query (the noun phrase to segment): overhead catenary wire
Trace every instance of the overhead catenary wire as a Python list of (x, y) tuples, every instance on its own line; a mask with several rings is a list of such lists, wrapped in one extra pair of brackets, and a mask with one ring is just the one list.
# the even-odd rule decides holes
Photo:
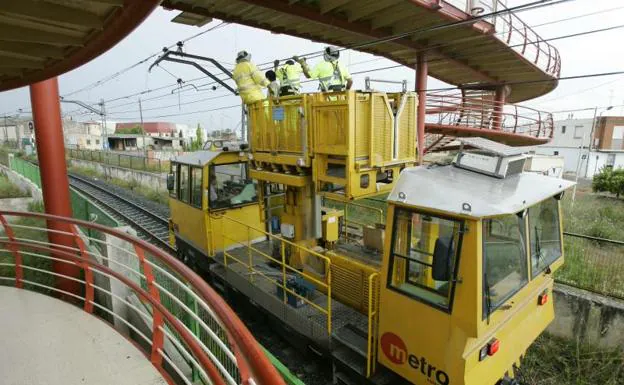
[[(404, 37), (420, 33), (424, 33), (473, 23), (479, 20), (508, 13), (515, 13), (527, 10), (532, 10), (547, 6), (553, 6), (562, 3), (569, 2), (575, 0), (540, 0), (510, 8), (506, 8), (497, 11), (473, 17), (468, 20), (447, 23), (435, 26), (417, 29), (389, 36), (382, 39), (376, 39), (362, 43), (348, 46), (340, 50), (355, 49), (398, 39)], [(309, 58), (322, 55), (322, 51), (313, 51), (313, 52), (297, 55), (299, 56)], [(273, 61), (264, 63), (257, 65), (260, 69), (265, 70), (270, 67), (262, 68), (270, 64), (272, 67)], [(115, 99), (105, 101), (107, 102), (121, 99), (126, 97), (120, 97)], [(127, 97), (138, 96), (138, 93), (125, 96)], [(198, 79), (206, 78), (205, 76)]]
[[(555, 37), (547, 39), (543, 39), (542, 41), (548, 41), (559, 40), (576, 37), (613, 30), (617, 29), (624, 28), (624, 25), (617, 25), (619, 26), (614, 26), (576, 33), (560, 36)], [(401, 64), (384, 67), (380, 69), (358, 71), (351, 74), (354, 75), (370, 72), (373, 72), (381, 70), (398, 68), (405, 67)], [(511, 85), (520, 83), (508, 82), (504, 84)], [(304, 83), (314, 81), (313, 79), (301, 82)], [(205, 85), (215, 84), (217, 82), (210, 82)], [(459, 89), (460, 87), (449, 88), (452, 89)], [(431, 60), (431, 62), (435, 62), (437, 60)], [(230, 95), (225, 95), (222, 97), (229, 96)], [(228, 80), (225, 78), (221, 80)], [(438, 60), (444, 60), (443, 58)], [(524, 82), (519, 84), (525, 84)], [(134, 104), (133, 102), (128, 104)], [(508, 48), (513, 46), (509, 46)]]
[[(141, 60), (112, 74), (97, 81), (72, 92), (69, 92), (63, 95), (65, 97), (89, 90), (102, 85), (141, 65), (147, 62), (162, 53), (162, 50), (161, 50)], [(198, 37), (222, 27), (229, 24), (229, 23), (221, 21), (219, 24), (206, 30), (202, 31), (180, 41), (187, 42)], [(172, 48), (176, 46), (177, 42), (170, 45), (166, 48), (168, 49)]]
[[(573, 0), (565, 0), (561, 1), (558, 1), (554, 3), (550, 1), (539, 1), (523, 5), (522, 7), (527, 7), (539, 5), (544, 6), (550, 6), (558, 4), (564, 2)], [(165, 88), (170, 87), (176, 85), (174, 84), (156, 88), (149, 90), (145, 90), (138, 93), (126, 96), (119, 97), (113, 100), (118, 100), (126, 98), (133, 96), (140, 95), (157, 91)], [(394, 66), (391, 66), (378, 69), (369, 70), (352, 73), (355, 74), (362, 73), (394, 68), (402, 67), (402, 65), (398, 65)], [(144, 99), (147, 100), (154, 100), (167, 97), (169, 95), (162, 95), (152, 98)], [(504, 10), (504, 12), (511, 12), (520, 6), (512, 8)], [(550, 40), (566, 38), (566, 36), (549, 39), (542, 39), (546, 41)], [(191, 80), (193, 81), (203, 79), (207, 77), (201, 77)], [(491, 13), (486, 15), (482, 15), (481, 17), (491, 17)], [(415, 33), (419, 31), (425, 31), (421, 29), (409, 33)], [(122, 105), (118, 105), (109, 107), (110, 108), (114, 108)], [(576, 16), (576, 18), (584, 16), (583, 15), (579, 16)], [(134, 104), (134, 102), (124, 104)], [(504, 47), (505, 50), (510, 47)], [(378, 60), (379, 59), (374, 59), (370, 61)], [(567, 19), (563, 19), (560, 21), (564, 21)], [(455, 25), (455, 23), (451, 23), (449, 24)], [(472, 21), (473, 23), (475, 18), (473, 18)], [(453, 45), (453, 42), (448, 43)], [(574, 35), (580, 35), (579, 33)], [(601, 29), (604, 30), (609, 30), (607, 29)], [(520, 84), (516, 82), (515, 84)], [(588, 33), (592, 33), (591, 31)]]
[[(240, 108), (240, 103), (197, 111), (184, 112), (154, 116), (145, 117), (145, 119), (157, 119), (162, 118), (197, 114), (235, 108)], [(580, 79), (585, 78), (592, 78), (609, 76), (620, 75), (624, 75), (624, 70), (620, 71), (615, 71), (611, 72), (576, 75), (564, 77), (558, 79), (563, 81)], [(390, 66), (378, 68), (370, 70), (360, 71), (356, 74), (375, 72), (373, 71), (379, 71), (401, 67), (401, 65), (397, 65), (395, 66)], [(427, 92), (453, 90), (460, 89), (457, 87), (446, 87), (444, 88), (434, 88), (423, 90)], [(515, 82), (515, 84), (527, 84), (549, 82), (553, 80), (539, 80), (537, 81), (523, 81)], [(137, 117), (114, 117), (118, 120), (135, 120)]]

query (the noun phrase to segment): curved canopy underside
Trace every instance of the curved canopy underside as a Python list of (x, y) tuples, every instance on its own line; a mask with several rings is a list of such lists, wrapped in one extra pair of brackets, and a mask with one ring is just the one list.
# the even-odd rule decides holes
[(507, 13), (494, 20), (490, 19), (477, 20), (452, 27), (440, 27), (453, 22), (473, 19), (470, 15), (442, 0), (163, 0), (163, 7), (184, 11), (185, 16), (189, 18), (200, 15), (344, 47), (382, 40), (403, 33), (418, 30), (423, 31), (381, 43), (370, 44), (356, 49), (387, 58), (410, 67), (415, 66), (417, 53), (425, 52), (429, 63), (429, 75), (456, 86), (511, 84), (511, 92), (507, 101), (516, 102), (538, 97), (556, 88), (560, 64), (559, 56), (555, 48), (542, 41), (539, 36), (531, 37), (532, 30), (514, 15)]
[(0, 5), (0, 91), (16, 88), (57, 76), (84, 64), (110, 49), (139, 25), (159, 4), (161, 0), (1, 0)]

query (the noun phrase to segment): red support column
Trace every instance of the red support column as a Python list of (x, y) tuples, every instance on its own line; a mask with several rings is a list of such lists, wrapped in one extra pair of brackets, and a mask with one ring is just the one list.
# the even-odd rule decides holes
[(419, 164), (423, 163), (424, 152), (425, 132), (426, 104), (427, 97), (426, 96), (428, 72), (428, 67), (425, 53), (422, 52), (417, 55), (416, 74), (416, 81), (415, 83), (419, 101), (417, 112), (417, 138), (418, 160)]
[[(59, 216), (71, 217), (72, 213), (70, 201), (69, 184), (67, 173), (60, 107), (58, 81), (55, 77), (50, 79), (36, 83), (30, 85), (31, 104), (34, 121), (37, 152), (39, 161), (43, 200), (46, 213)], [(58, 234), (53, 231), (72, 233), (71, 225), (54, 221), (48, 221), (47, 226), (50, 231), (48, 235), (49, 242), (58, 246), (75, 247), (71, 235)], [(80, 268), (75, 265), (54, 260), (53, 271), (61, 275), (80, 279)], [(72, 293), (79, 293), (81, 286), (79, 282), (57, 277), (56, 288)]]
[(493, 120), (492, 130), (501, 130), (503, 117), (503, 110), (506, 98), (507, 88), (506, 86), (500, 86), (496, 88), (493, 112)]

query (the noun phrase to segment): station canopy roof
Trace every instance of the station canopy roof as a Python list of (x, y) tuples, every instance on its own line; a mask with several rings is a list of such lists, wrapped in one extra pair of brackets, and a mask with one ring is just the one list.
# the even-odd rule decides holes
[(159, 4), (161, 0), (0, 0), (0, 91), (16, 88), (47, 79), (64, 73), (82, 65), (108, 50), (126, 36), (148, 16)]
[[(207, 17), (214, 18), (339, 46), (350, 47), (364, 43), (371, 43), (356, 49), (381, 56), (414, 68), (418, 52), (425, 52), (428, 58), (430, 75), (453, 85), (484, 84), (496, 84), (523, 81), (534, 82), (514, 85), (508, 98), (508, 102), (516, 102), (541, 96), (557, 86), (556, 77), (543, 71), (520, 53), (515, 51), (504, 41), (495, 35), (495, 26), (484, 19), (449, 28), (440, 26), (454, 22), (472, 19), (470, 15), (444, 1), (434, 0), (164, 0), (162, 5), (166, 8), (184, 11), (174, 21), (187, 23), (192, 19), (205, 24)], [(427, 30), (382, 42), (384, 39), (415, 30)], [(284, 58), (303, 52), (284, 52)], [(243, 47), (250, 51), (263, 49), (261, 47)]]

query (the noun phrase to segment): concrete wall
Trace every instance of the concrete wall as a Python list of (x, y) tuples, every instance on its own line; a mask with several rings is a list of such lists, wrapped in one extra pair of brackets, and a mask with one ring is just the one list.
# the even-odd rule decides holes
[(554, 297), (556, 319), (548, 328), (548, 332), (557, 336), (574, 340), (578, 339), (582, 342), (605, 348), (614, 348), (618, 347), (624, 349), (624, 301), (601, 296), (582, 290), (563, 285), (555, 285)]
[(95, 162), (73, 159), (68, 160), (69, 165), (73, 166), (93, 169), (105, 175), (110, 178), (115, 178), (128, 181), (134, 179), (142, 186), (147, 187), (162, 192), (167, 192), (166, 179), (166, 173), (152, 173), (113, 166)]
[(15, 172), (11, 170), (7, 167), (3, 165), (0, 165), (0, 170), (6, 175), (9, 180), (20, 188), (24, 191), (30, 191), (32, 200), (37, 201), (42, 201), (43, 199), (41, 191), (36, 185), (26, 178)]

